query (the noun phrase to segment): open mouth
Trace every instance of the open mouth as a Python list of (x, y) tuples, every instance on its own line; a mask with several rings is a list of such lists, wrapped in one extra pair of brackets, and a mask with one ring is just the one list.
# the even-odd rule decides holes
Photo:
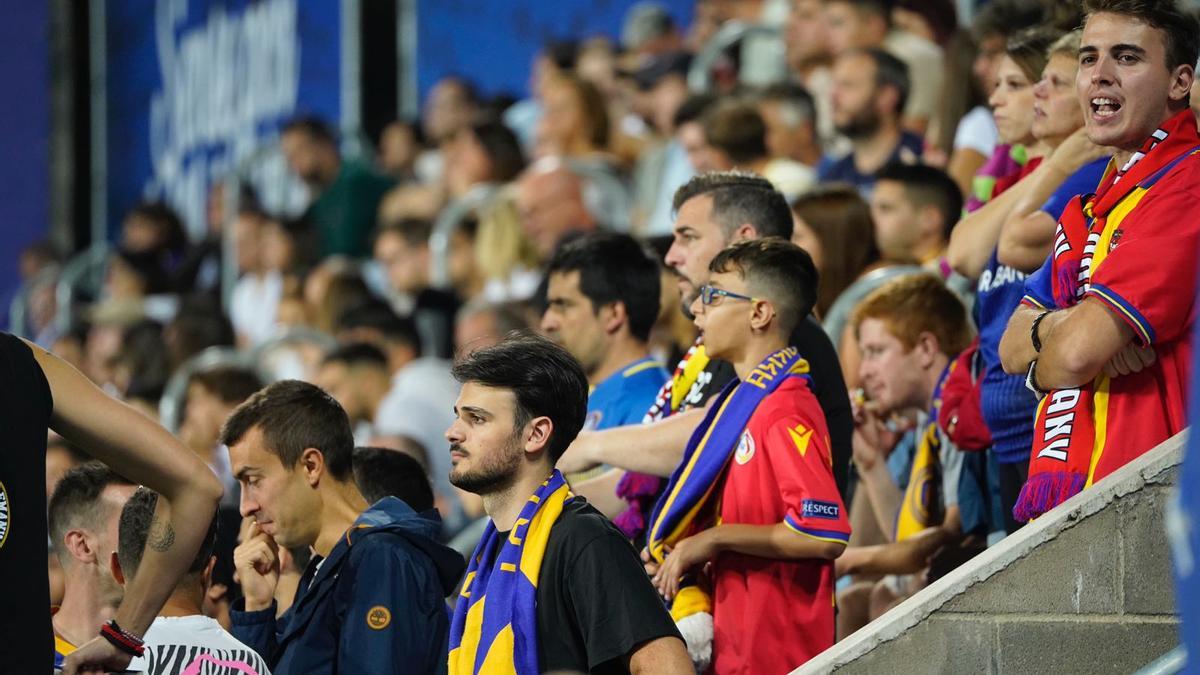
[(1094, 116), (1103, 118), (1114, 115), (1121, 109), (1122, 104), (1115, 99), (1104, 97), (1093, 97), (1090, 101), (1091, 110)]

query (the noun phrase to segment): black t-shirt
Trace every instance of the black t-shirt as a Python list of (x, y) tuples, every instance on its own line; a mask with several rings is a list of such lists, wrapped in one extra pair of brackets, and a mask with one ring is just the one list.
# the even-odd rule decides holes
[(638, 555), (623, 534), (604, 516), (579, 496), (566, 505), (551, 531), (540, 574), (536, 597), (536, 607), (540, 666), (542, 671), (559, 670), (599, 673), (628, 673), (623, 659), (643, 643), (662, 637), (681, 637), (668, 611), (646, 575)]
[(4, 439), (0, 447), (0, 598), (0, 637), (0, 671), (7, 673), (50, 673), (54, 662), (54, 645), (50, 617), (50, 590), (45, 568), (47, 560), (47, 537), (45, 474), (47, 429), (52, 411), (52, 398), (48, 383), (30, 348), (9, 333), (0, 333), (0, 431)]
[[(830, 435), (834, 476), (840, 494), (847, 500), (847, 481), (852, 452), (853, 418), (847, 390), (836, 351), (829, 337), (817, 322), (811, 316), (799, 324), (792, 333), (790, 342), (809, 363), (814, 392), (824, 413)], [(710, 397), (715, 395), (730, 381), (737, 378), (733, 366), (726, 361), (714, 361), (709, 363), (697, 384), (704, 384), (703, 391), (697, 397), (701, 404)]]

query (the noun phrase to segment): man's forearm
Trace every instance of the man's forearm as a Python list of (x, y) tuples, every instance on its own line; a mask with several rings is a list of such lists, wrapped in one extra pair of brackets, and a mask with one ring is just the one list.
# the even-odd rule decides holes
[(703, 419), (705, 412), (702, 408), (674, 415), (648, 425), (633, 425), (609, 429), (580, 436), (579, 440), (583, 445), (584, 452), (593, 462), (606, 464), (629, 471), (664, 477), (669, 477), (680, 463), (689, 438)]
[(783, 523), (771, 525), (726, 524), (716, 526), (711, 534), (717, 551), (729, 551), (762, 558), (781, 560), (824, 559), (831, 560), (837, 558), (846, 547), (843, 543), (822, 541), (797, 533)]
[[(1034, 320), (1043, 310), (1020, 304), (1011, 316), (999, 345), (999, 353), (1003, 368), (1008, 374), (1024, 375), (1028, 369), (1030, 361), (1038, 357), (1031, 340), (1031, 328)], [(1051, 315), (1046, 317), (1039, 329), (1054, 317)]]
[(918, 572), (926, 567), (930, 558), (942, 546), (954, 539), (954, 535), (945, 527), (933, 527), (925, 530), (903, 541), (848, 549), (838, 561), (837, 567), (840, 574), (865, 574), (872, 575), (895, 574), (909, 574)]
[(859, 475), (870, 499), (872, 507), (872, 512), (875, 516), (878, 526), (890, 542), (893, 537), (896, 515), (899, 511), (903, 496), (902, 492), (892, 479), (885, 462), (880, 459), (868, 471), (860, 471)]

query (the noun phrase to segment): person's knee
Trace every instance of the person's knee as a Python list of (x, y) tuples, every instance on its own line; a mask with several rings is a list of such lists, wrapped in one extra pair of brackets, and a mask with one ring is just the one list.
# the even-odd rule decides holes
[(904, 597), (893, 590), (886, 579), (876, 582), (869, 592), (868, 609), (869, 620), (874, 620), (883, 614)]

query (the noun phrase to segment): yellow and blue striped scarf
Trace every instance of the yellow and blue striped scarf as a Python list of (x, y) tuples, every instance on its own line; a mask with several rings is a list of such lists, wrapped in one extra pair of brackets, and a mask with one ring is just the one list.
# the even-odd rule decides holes
[(538, 675), (539, 671), (536, 610), (536, 593), (542, 563), (551, 529), (561, 513), (565, 503), (573, 498), (562, 473), (555, 471), (526, 502), (506, 540), (501, 544), (494, 522), (489, 523), (471, 559), (455, 610), (450, 630), (449, 675), (460, 675), (480, 673), (510, 675)]

